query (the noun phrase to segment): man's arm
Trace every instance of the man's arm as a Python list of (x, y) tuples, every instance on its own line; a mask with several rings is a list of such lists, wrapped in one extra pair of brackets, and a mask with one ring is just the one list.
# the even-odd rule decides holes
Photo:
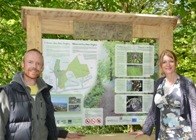
[(66, 138), (68, 133), (68, 131), (62, 128), (58, 127), (57, 128), (57, 132), (58, 138)]
[(4, 90), (3, 89), (0, 93), (0, 140), (5, 140), (6, 128), (5, 128), (8, 121), (9, 115), (9, 103), (8, 98)]

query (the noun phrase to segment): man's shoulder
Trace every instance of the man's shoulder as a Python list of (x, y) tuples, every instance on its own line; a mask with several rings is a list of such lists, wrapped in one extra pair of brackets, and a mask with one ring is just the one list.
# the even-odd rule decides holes
[(5, 90), (12, 87), (9, 85), (11, 84), (8, 84), (0, 86), (0, 91)]
[(12, 93), (10, 92), (16, 91), (20, 88), (19, 84), (16, 82), (11, 82), (11, 83), (1, 86), (0, 87), (0, 91), (4, 90), (7, 94)]
[(13, 85), (10, 83), (2, 86), (0, 86), (0, 92), (4, 91), (7, 95), (11, 93), (13, 90)]

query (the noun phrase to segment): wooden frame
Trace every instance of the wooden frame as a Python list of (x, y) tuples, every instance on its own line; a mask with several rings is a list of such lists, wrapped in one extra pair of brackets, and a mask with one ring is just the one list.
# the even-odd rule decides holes
[(158, 44), (159, 48), (159, 53), (164, 49), (173, 49), (173, 31), (177, 24), (178, 18), (173, 16), (168, 16), (148, 15), (142, 14), (120, 13), (109, 12), (91, 11), (70, 10), (60, 9), (44, 8), (26, 7), (22, 7), (22, 27), (26, 30), (27, 36), (27, 49), (34, 48), (41, 50), (41, 46), (42, 34), (56, 34), (73, 35), (74, 29), (73, 23), (75, 20), (92, 21), (106, 22), (115, 23), (124, 23), (131, 24), (133, 28), (132, 31), (132, 38), (152, 38), (157, 39)]
[[(27, 38), (27, 50), (32, 48), (36, 48), (42, 51), (42, 34), (53, 34), (74, 35), (74, 21), (82, 21), (105, 22), (121, 24), (129, 24), (133, 27), (131, 32), (132, 38), (149, 38), (156, 39), (158, 43), (159, 49), (159, 55), (162, 50), (167, 49), (173, 50), (173, 31), (177, 24), (178, 18), (173, 16), (163, 16), (142, 14), (120, 13), (111, 12), (93, 11), (68, 10), (62, 9), (44, 8), (28, 7), (22, 7), (22, 27), (26, 30)], [(88, 135), (80, 140), (103, 139), (114, 140), (119, 139), (123, 140), (134, 139), (133, 136), (129, 136), (126, 134), (117, 134), (113, 135), (93, 135), (95, 136)], [(152, 139), (152, 137), (143, 136), (138, 139)]]

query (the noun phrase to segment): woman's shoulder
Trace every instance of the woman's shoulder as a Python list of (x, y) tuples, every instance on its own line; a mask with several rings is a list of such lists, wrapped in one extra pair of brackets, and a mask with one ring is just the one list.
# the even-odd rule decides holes
[(165, 75), (164, 77), (160, 77), (160, 78), (156, 80), (156, 83), (160, 83), (165, 79)]
[(188, 86), (193, 87), (195, 88), (195, 85), (192, 79), (184, 76), (183, 75), (179, 75), (180, 77), (180, 85), (183, 86), (187, 86), (190, 87)]
[(181, 81), (183, 81), (193, 83), (193, 80), (189, 78), (182, 75), (179, 75)]

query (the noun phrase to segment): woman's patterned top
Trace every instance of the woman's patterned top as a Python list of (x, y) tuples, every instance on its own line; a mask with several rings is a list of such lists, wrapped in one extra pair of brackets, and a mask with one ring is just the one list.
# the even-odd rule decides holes
[(191, 140), (191, 138), (192, 134), (190, 125), (185, 119), (180, 116), (180, 111), (181, 93), (180, 88), (179, 77), (172, 86), (166, 86), (165, 82), (165, 78), (163, 81), (158, 87), (157, 92), (155, 96), (154, 101), (157, 107), (160, 108), (160, 126), (159, 139), (157, 140)]

